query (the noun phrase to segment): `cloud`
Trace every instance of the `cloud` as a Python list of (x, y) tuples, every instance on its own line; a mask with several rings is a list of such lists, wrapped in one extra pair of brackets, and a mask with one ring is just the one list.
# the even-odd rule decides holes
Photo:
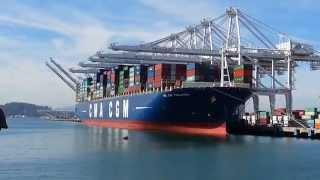
[(164, 14), (178, 18), (187, 22), (197, 23), (199, 22), (204, 18), (211, 18), (223, 13), (223, 8), (217, 3), (213, 3), (212, 1), (206, 0), (191, 1), (187, 0), (178, 0), (167, 2), (166, 0), (166, 2), (162, 0), (140, 0), (140, 2)]
[[(12, 13), (0, 14), (0, 26), (11, 26), (18, 30), (22, 31), (22, 34), (28, 34), (24, 31), (42, 32), (53, 35), (43, 40), (35, 36), (24, 35), (16, 38), (15, 34), (11, 35), (0, 36), (0, 61), (2, 66), (0, 68), (0, 81), (1, 85), (0, 90), (0, 104), (12, 101), (26, 101), (40, 104), (59, 105), (69, 105), (74, 103), (74, 94), (68, 87), (45, 67), (44, 62), (48, 57), (53, 56), (58, 57), (60, 61), (69, 66), (77, 62), (80, 58), (84, 58), (92, 54), (98, 50), (106, 46), (106, 43), (114, 33), (108, 30), (103, 23), (93, 18), (83, 14), (67, 20), (50, 15), (37, 9), (16, 5)], [(79, 59), (71, 59), (79, 57)]]
[[(76, 54), (79, 55), (87, 55), (90, 53), (94, 53), (97, 49), (102, 48), (109, 39), (113, 34), (114, 32), (108, 30), (103, 23), (93, 18), (79, 13), (81, 12), (74, 13), (70, 13), (78, 15), (71, 20), (65, 20), (62, 18), (51, 16), (47, 14), (36, 9), (25, 7), (21, 7), (14, 13), (10, 16), (6, 15), (0, 15), (0, 23), (7, 23), (22, 27), (27, 27), (40, 30), (46, 31), (60, 35), (60, 39), (56, 38), (52, 39), (51, 42), (58, 52), (62, 52), (65, 53), (61, 56), (71, 56)], [(22, 8), (25, 11), (21, 11)], [(70, 10), (71, 12), (76, 10)], [(67, 39), (67, 41), (62, 39)]]
[[(46, 68), (43, 62), (53, 55), (63, 65), (67, 67), (76, 65), (78, 61), (84, 60), (98, 50), (106, 49), (110, 42), (129, 43), (134, 42), (138, 43), (142, 41), (146, 42), (156, 40), (172, 33), (181, 31), (188, 25), (195, 23), (199, 23), (202, 18), (207, 17), (215, 17), (223, 13), (224, 9), (218, 1), (213, 2), (208, 0), (194, 1), (181, 0), (171, 1), (170, 3), (158, 0), (138, 0), (144, 5), (154, 10), (155, 18), (152, 14), (145, 23), (143, 17), (135, 16), (129, 17), (133, 19), (139, 19), (139, 24), (122, 23), (120, 14), (112, 14), (113, 18), (117, 18), (117, 22), (109, 22), (96, 16), (95, 12), (91, 11), (79, 11), (73, 6), (61, 4), (48, 8), (43, 9), (34, 7), (30, 4), (26, 6), (17, 1), (6, 8), (0, 7), (0, 28), (0, 41), (0, 104), (12, 101), (24, 101), (41, 104), (48, 104), (54, 106), (62, 106), (69, 105), (74, 103), (74, 93), (59, 79)], [(317, 92), (307, 87), (311, 86), (306, 83), (297, 83), (297, 88), (295, 104), (307, 105), (309, 103), (316, 104), (315, 98)], [(9, 27), (14, 31), (6, 32), (2, 29)], [(313, 89), (319, 89), (316, 83)], [(308, 77), (313, 80), (308, 74), (302, 77)], [(310, 92), (306, 98), (305, 96), (306, 92)], [(313, 74), (315, 78), (318, 74)], [(155, 21), (151, 21), (154, 17)]]
[[(74, 99), (74, 95), (72, 91), (66, 86), (57, 78), (52, 75), (46, 68), (43, 64), (39, 64), (33, 63), (32, 59), (21, 58), (21, 61), (10, 62), (8, 66), (1, 68), (0, 72), (1, 82), (0, 94), (1, 94), (0, 100), (0, 104), (13, 101), (31, 102), (39, 104), (48, 105), (70, 105)], [(16, 56), (12, 58), (16, 58)]]
[[(62, 106), (69, 105), (74, 103), (74, 94), (66, 85), (45, 67), (44, 62), (51, 56), (56, 57), (57, 60), (66, 67), (75, 66), (79, 60), (84, 60), (98, 50), (106, 49), (108, 44), (116, 39), (123, 42), (129, 39), (136, 41), (144, 41), (153, 40), (159, 37), (163, 36), (174, 28), (168, 24), (162, 24), (160, 29), (158, 23), (150, 24), (148, 28), (129, 25), (123, 26), (120, 28), (116, 26), (108, 26), (107, 23), (91, 14), (80, 12), (71, 7), (63, 7), (64, 11), (58, 11), (59, 15), (55, 14), (49, 10), (45, 11), (15, 3), (14, 8), (5, 12), (0, 13), (0, 27), (12, 27), (16, 32), (9, 34), (3, 33), (0, 29), (0, 78), (0, 85), (0, 104), (12, 101), (24, 101), (41, 104), (48, 104), (54, 106)], [(47, 35), (44, 39), (38, 37), (38, 33)], [(27, 32), (32, 32), (37, 35), (31, 35)]]

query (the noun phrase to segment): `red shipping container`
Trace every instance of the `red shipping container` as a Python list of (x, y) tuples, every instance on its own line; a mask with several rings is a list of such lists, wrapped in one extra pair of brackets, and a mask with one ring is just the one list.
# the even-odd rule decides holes
[(265, 125), (270, 124), (270, 120), (267, 118), (260, 118), (257, 122), (258, 125)]
[(179, 86), (178, 87), (182, 86), (182, 80), (176, 80), (175, 82), (175, 86)]
[(186, 65), (176, 65), (176, 75), (179, 76), (186, 76)]
[(250, 70), (245, 70), (241, 69), (239, 70), (235, 70), (234, 73), (233, 72), (235, 78), (238, 78), (241, 77), (239, 78), (244, 77), (251, 77), (252, 75), (252, 71)]
[(195, 76), (196, 72), (195, 74), (195, 70), (188, 70), (186, 74), (187, 74), (187, 77), (190, 77)]
[(147, 82), (154, 82), (154, 79), (153, 78), (149, 78), (148, 77)]
[(164, 64), (156, 64), (155, 67), (155, 72), (156, 76), (160, 76), (162, 77), (170, 75), (170, 68), (171, 70), (170, 66), (172, 65)]
[(163, 69), (170, 69), (170, 64), (156, 64), (155, 67), (156, 70)]
[(277, 108), (276, 110), (275, 108), (273, 114), (277, 116), (281, 116), (286, 114), (286, 109), (284, 108)]

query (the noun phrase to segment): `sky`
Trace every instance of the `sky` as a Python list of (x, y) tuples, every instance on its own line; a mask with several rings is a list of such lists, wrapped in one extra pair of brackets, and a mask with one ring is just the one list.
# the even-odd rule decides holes
[[(224, 13), (227, 7), (234, 6), (280, 31), (309, 43), (320, 49), (320, 21), (316, 21), (320, 15), (318, 9), (320, 2), (316, 0), (274, 0), (264, 1), (248, 0), (199, 0), (195, 1), (187, 0), (124, 0), (118, 1), (108, 0), (1, 0), (0, 13), (0, 104), (14, 101), (27, 102), (57, 107), (68, 106), (74, 104), (74, 94), (64, 83), (48, 70), (44, 63), (52, 56), (65, 67), (69, 68), (74, 66), (99, 50), (105, 50), (111, 42), (128, 43), (138, 43), (156, 40), (169, 34), (183, 30), (190, 25), (199, 23), (204, 18), (216, 17)], [(320, 72), (311, 72), (304, 66), (297, 70), (295, 77), (296, 82), (294, 94), (294, 107), (299, 108), (307, 106), (319, 106), (320, 84), (318, 80)]]

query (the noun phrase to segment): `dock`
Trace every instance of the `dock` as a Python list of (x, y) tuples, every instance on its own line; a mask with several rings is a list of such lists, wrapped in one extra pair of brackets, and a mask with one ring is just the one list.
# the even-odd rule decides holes
[(60, 119), (62, 118), (58, 119), (51, 119), (49, 120), (56, 121), (63, 121), (72, 122), (81, 123), (82, 121), (81, 120), (77, 118), (73, 119), (74, 118), (67, 119), (69, 118), (65, 119)]
[(271, 126), (245, 126), (247, 127), (242, 127), (240, 131), (240, 129), (232, 129), (230, 133), (230, 134), (241, 135), (250, 135), (261, 136), (280, 137), (290, 137), (303, 138), (316, 139), (320, 139), (320, 129), (311, 128), (297, 127), (291, 127)]

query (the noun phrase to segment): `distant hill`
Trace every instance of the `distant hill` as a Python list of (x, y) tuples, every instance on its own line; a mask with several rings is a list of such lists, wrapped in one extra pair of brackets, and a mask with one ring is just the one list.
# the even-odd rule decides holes
[(21, 115), (35, 117), (41, 116), (41, 113), (39, 113), (39, 110), (51, 110), (51, 108), (47, 106), (41, 106), (33, 104), (28, 103), (16, 102), (11, 102), (13, 103), (8, 103), (0, 106), (4, 111), (7, 116), (17, 115)]

